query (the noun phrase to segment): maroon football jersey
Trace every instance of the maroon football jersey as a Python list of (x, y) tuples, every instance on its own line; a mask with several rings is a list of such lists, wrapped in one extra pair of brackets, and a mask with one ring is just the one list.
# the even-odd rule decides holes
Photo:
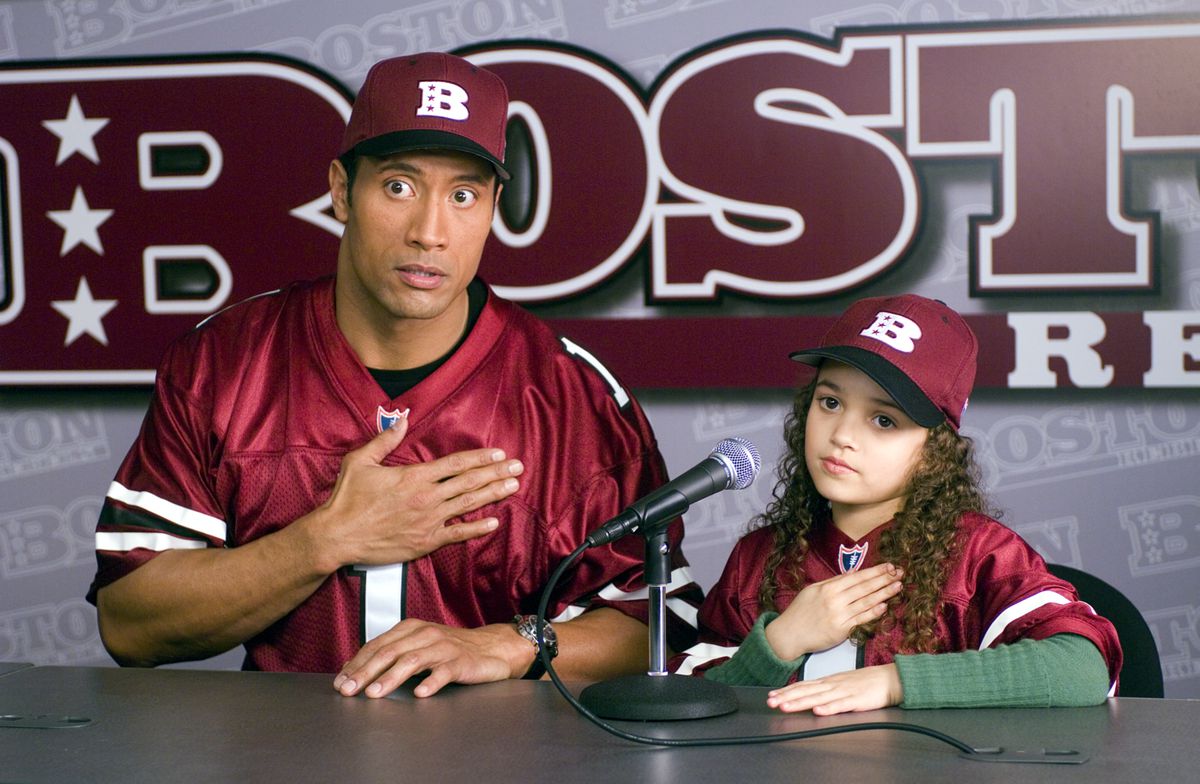
[[(1080, 601), (1072, 585), (1048, 573), (1043, 560), (1017, 533), (987, 516), (967, 513), (959, 523), (961, 549), (949, 571), (936, 621), (937, 651), (944, 652), (964, 651), (1011, 643), (1023, 638), (1042, 639), (1061, 633), (1079, 634), (1093, 642), (1104, 656), (1114, 683), (1121, 664), (1121, 651), (1114, 626)], [(709, 593), (700, 610), (700, 643), (671, 663), (680, 674), (698, 673), (728, 659), (742, 642), (761, 613), (757, 596), (766, 562), (773, 545), (771, 528), (758, 528), (738, 541), (718, 582)], [(817, 526), (802, 564), (806, 585), (879, 563), (878, 550), (880, 536), (887, 526), (880, 526), (858, 542), (850, 539), (831, 523)], [(891, 662), (901, 646), (902, 630), (897, 627), (876, 635), (860, 648), (849, 642), (809, 655), (796, 678), (811, 679), (845, 670)], [(780, 588), (776, 597), (780, 609), (788, 607), (798, 591)]]
[[(463, 450), (497, 446), (526, 465), (517, 494), (464, 516), (465, 520), (494, 516), (502, 522), (496, 532), (467, 542), (452, 544), (406, 564), (341, 569), (292, 612), (246, 643), (248, 668), (333, 673), (368, 640), (407, 617), (467, 628), (511, 620), (516, 613), (533, 613), (550, 572), (595, 528), (667, 479), (649, 423), (635, 400), (588, 354), (521, 309), (491, 293), (471, 333), (444, 364), (401, 397), (389, 400), (334, 323), (333, 280), (325, 278), (245, 301), (213, 317), (173, 344), (161, 364), (149, 413), (107, 496), (96, 531), (98, 571), (87, 598), (167, 548), (234, 547), (279, 530), (329, 498), (343, 455), (376, 435), (396, 412), (409, 409), (409, 432), (386, 464), (414, 464)], [(588, 607), (607, 605), (646, 620), (642, 539), (628, 537), (588, 551), (562, 581), (547, 615), (556, 620), (570, 619)], [(700, 595), (679, 549), (683, 525), (677, 520), (670, 531), (675, 557), (668, 612), (671, 642), (687, 641)]]

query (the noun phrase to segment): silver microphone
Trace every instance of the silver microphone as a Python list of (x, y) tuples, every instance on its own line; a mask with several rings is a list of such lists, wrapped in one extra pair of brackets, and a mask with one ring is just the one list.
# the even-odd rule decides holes
[(729, 438), (721, 441), (703, 461), (632, 504), (620, 514), (587, 535), (586, 540), (590, 547), (601, 545), (635, 532), (653, 532), (687, 510), (693, 503), (728, 488), (745, 489), (753, 482), (761, 466), (761, 457), (754, 443), (742, 438)]

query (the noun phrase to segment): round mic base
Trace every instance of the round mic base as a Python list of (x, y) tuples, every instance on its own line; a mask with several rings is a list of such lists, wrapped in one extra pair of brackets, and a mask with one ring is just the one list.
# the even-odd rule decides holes
[(739, 707), (735, 692), (727, 685), (692, 676), (635, 674), (624, 676), (593, 684), (583, 689), (579, 697), (580, 703), (601, 718), (644, 721), (697, 719), (724, 715), (736, 711)]

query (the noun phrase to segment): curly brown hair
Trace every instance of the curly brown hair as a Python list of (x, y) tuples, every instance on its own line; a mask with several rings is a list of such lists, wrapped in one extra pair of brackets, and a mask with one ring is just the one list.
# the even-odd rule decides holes
[[(958, 521), (965, 512), (977, 512), (997, 517), (983, 491), (971, 439), (958, 433), (946, 422), (931, 428), (920, 458), (907, 483), (906, 498), (893, 523), (880, 537), (880, 558), (904, 569), (902, 594), (889, 602), (889, 610), (881, 619), (856, 627), (849, 638), (859, 646), (878, 632), (900, 623), (902, 634), (901, 652), (936, 652), (935, 620), (950, 561), (956, 554)], [(750, 528), (772, 527), (773, 543), (759, 590), (759, 607), (778, 610), (775, 599), (781, 586), (799, 590), (805, 582), (801, 564), (809, 548), (809, 537), (815, 525), (828, 518), (828, 502), (817, 490), (805, 462), (805, 428), (816, 382), (816, 378), (797, 393), (784, 427), (786, 451), (777, 468), (778, 479), (766, 511), (751, 521)]]

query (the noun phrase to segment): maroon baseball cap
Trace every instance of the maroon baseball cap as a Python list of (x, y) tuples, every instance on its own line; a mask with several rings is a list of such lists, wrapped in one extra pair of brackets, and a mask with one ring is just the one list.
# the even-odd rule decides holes
[(819, 366), (824, 359), (833, 359), (858, 368), (879, 384), (914, 421), (924, 427), (933, 427), (947, 420), (957, 430), (974, 384), (978, 346), (976, 336), (961, 316), (942, 302), (911, 294), (863, 299), (852, 304), (825, 334), (819, 347), (795, 352), (789, 357), (805, 364)]
[(507, 87), (497, 75), (457, 56), (439, 52), (430, 52), (382, 60), (371, 67), (355, 101), (344, 136), (339, 157), (349, 154), (376, 156), (417, 149), (450, 149), (472, 154), (488, 161), (503, 181), (510, 177), (504, 165), (508, 103)]

